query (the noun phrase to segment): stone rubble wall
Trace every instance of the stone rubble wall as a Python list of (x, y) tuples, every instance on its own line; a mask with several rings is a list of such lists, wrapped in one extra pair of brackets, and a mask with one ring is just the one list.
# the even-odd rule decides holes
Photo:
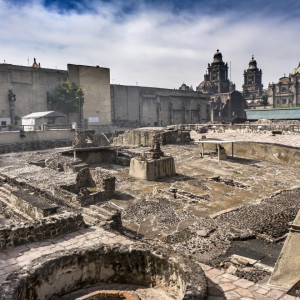
[(129, 131), (125, 131), (125, 133), (114, 138), (113, 141), (113, 145), (118, 146), (153, 146), (155, 141), (159, 141), (161, 145), (172, 144), (178, 144), (187, 143), (191, 141), (190, 132), (177, 129), (155, 128), (142, 128), (136, 129)]
[(110, 144), (109, 140), (107, 140), (104, 134), (100, 133), (96, 133), (96, 132), (97, 131), (89, 129), (91, 130), (76, 130), (75, 133), (74, 142), (73, 140), (72, 147), (75, 148), (85, 148), (92, 147), (109, 146)]
[(181, 130), (186, 130), (188, 131), (195, 130), (200, 133), (215, 132), (221, 133), (226, 132), (249, 133), (264, 134), (268, 134), (279, 133), (288, 135), (289, 134), (300, 134), (300, 122), (292, 121), (294, 122), (269, 122), (265, 123), (261, 122), (252, 123), (236, 124), (181, 124), (169, 126), (166, 128)]
[[(9, 197), (10, 199), (10, 203), (11, 203), (21, 211), (25, 213), (31, 217), (35, 219), (43, 218), (56, 213), (58, 207), (55, 205), (51, 203), (47, 203), (45, 198), (41, 197), (42, 196), (37, 197), (33, 195), (31, 195), (21, 190), (17, 190), (19, 191), (13, 191)], [(37, 205), (36, 201), (31, 201), (27, 198), (34, 198), (32, 197), (38, 198), (39, 201), (41, 205)]]
[[(12, 225), (0, 227), (0, 248), (5, 248), (24, 244), (32, 242), (40, 241), (45, 239), (54, 238), (60, 235), (76, 231), (86, 226), (80, 213), (67, 213), (65, 214), (57, 215), (45, 218), (34, 222), (28, 223), (27, 222), (16, 225)], [(52, 241), (55, 243), (55, 240)]]
[(15, 152), (29, 151), (40, 150), (55, 148), (62, 147), (67, 147), (71, 146), (72, 142), (71, 140), (50, 140), (48, 141), (31, 141), (27, 142), (25, 141), (21, 143), (5, 144), (0, 145), (0, 154)]
[[(56, 204), (61, 207), (63, 207), (63, 211), (66, 212), (73, 212), (75, 213), (80, 211), (72, 205), (67, 201), (60, 197), (56, 197), (53, 190), (53, 187), (51, 187), (51, 191), (47, 191), (43, 190), (36, 186), (34, 186), (24, 181), (22, 181), (18, 178), (10, 177), (4, 174), (0, 174), (0, 183), (5, 183), (7, 182), (8, 184), (18, 188), (19, 189), (26, 189), (30, 192), (36, 193), (34, 194), (36, 195), (40, 195), (45, 198), (50, 202)], [(61, 210), (60, 208), (59, 211)]]
[[(234, 142), (234, 156), (243, 157), (249, 159), (249, 158), (259, 160), (263, 160), (283, 164), (285, 165), (300, 166), (300, 149), (293, 147), (280, 145), (264, 143), (240, 142)], [(223, 144), (223, 148), (224, 147), (228, 156), (231, 156), (232, 152), (231, 143), (227, 144)]]
[(109, 283), (132, 284), (159, 289), (165, 292), (170, 298), (178, 300), (189, 300), (196, 299), (201, 300), (207, 298), (207, 282), (203, 271), (200, 266), (187, 257), (178, 256), (163, 248), (145, 246), (144, 244), (126, 245), (122, 244), (104, 245), (100, 244), (99, 246), (89, 247), (82, 248), (70, 251), (61, 251), (42, 257), (37, 261), (33, 261), (32, 265), (27, 268), (10, 275), (0, 288), (0, 294), (7, 300), (23, 300), (52, 299), (58, 296), (67, 294), (78, 289), (103, 283)]

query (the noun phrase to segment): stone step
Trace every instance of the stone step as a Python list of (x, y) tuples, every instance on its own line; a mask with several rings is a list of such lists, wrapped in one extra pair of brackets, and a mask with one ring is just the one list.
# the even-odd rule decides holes
[(11, 192), (17, 189), (8, 183), (6, 183), (1, 186), (7, 190), (7, 191)]
[(107, 216), (107, 218), (111, 218), (114, 214), (114, 212), (112, 212), (100, 206), (94, 205), (90, 205), (90, 208), (98, 212), (102, 215)]
[(7, 187), (1, 186), (0, 188), (0, 192), (3, 194), (7, 195), (7, 196), (11, 195), (11, 191), (6, 188)]
[(98, 212), (96, 212), (93, 210), (89, 208), (83, 208), (83, 214), (87, 214), (89, 216), (97, 219), (101, 221), (105, 221), (110, 219), (110, 217), (108, 217)]
[(10, 202), (10, 194), (7, 194), (7, 192), (2, 190), (0, 187), (0, 197), (4, 199), (9, 202)]
[(0, 195), (0, 201), (8, 210), (13, 211), (14, 214), (27, 221), (33, 221), (34, 219), (29, 216), (21, 211), (17, 209), (17, 208), (4, 198)]

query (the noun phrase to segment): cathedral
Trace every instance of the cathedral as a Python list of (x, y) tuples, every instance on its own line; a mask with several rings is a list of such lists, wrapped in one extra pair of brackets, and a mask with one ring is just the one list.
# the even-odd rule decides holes
[(293, 107), (300, 106), (300, 62), (298, 66), (290, 73), (288, 77), (286, 76), (280, 78), (278, 83), (269, 84), (268, 89), (268, 100), (271, 105), (275, 108), (286, 107)]

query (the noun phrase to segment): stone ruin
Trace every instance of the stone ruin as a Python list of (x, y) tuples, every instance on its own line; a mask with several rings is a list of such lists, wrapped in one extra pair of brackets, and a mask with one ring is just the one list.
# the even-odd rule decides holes
[(0, 248), (5, 248), (24, 244), (49, 238), (77, 230), (86, 226), (82, 216), (78, 210), (63, 206), (61, 200), (45, 192), (34, 186), (2, 174), (0, 174), (0, 207), (7, 217), (8, 223), (0, 226)]
[(148, 151), (143, 152), (141, 157), (136, 157), (131, 159), (130, 164), (130, 168), (129, 175), (133, 177), (150, 181), (172, 176), (176, 175), (174, 158), (171, 156), (164, 156), (164, 154), (161, 150), (159, 141), (156, 141), (153, 148)]
[(54, 187), (54, 194), (63, 198), (67, 199), (74, 204), (78, 206), (83, 206), (94, 203), (106, 200), (114, 194), (115, 190), (115, 180), (116, 178), (108, 173), (104, 173), (98, 168), (94, 169), (86, 168), (82, 168), (78, 173), (76, 177), (75, 183), (67, 185), (61, 185)]
[(72, 147), (75, 148), (97, 147), (104, 146), (109, 146), (110, 142), (106, 136), (102, 133), (98, 133), (97, 134), (95, 130), (86, 130), (88, 129), (83, 130), (77, 129), (75, 132), (74, 141), (73, 139)]
[[(265, 173), (274, 174), (274, 166), (270, 168), (259, 161), (237, 159), (233, 165), (229, 160), (216, 165), (215, 160), (200, 161), (198, 145), (186, 144), (159, 147), (165, 143), (185, 141), (183, 130), (148, 131), (141, 129), (139, 133), (132, 133), (128, 136), (137, 145), (152, 145), (151, 149), (100, 146), (92, 141), (93, 137), (84, 138), (74, 144), (78, 155), (75, 161), (71, 149), (40, 156), (41, 152), (30, 155), (29, 166), (22, 161), (24, 172), (13, 173), (13, 165), (0, 165), (0, 220), (5, 211), (6, 223), (0, 226), (0, 249), (47, 240), (64, 240), (64, 235), (71, 232), (81, 240), (89, 229), (97, 242), (90, 241), (86, 245), (70, 250), (61, 250), (41, 256), (23, 269), (14, 270), (0, 283), (0, 298), (11, 300), (22, 299), (132, 299), (148, 299), (135, 290), (137, 286), (160, 289), (168, 299), (207, 299), (207, 285), (205, 276), (199, 265), (205, 255), (219, 255), (233, 241), (252, 239), (256, 237), (267, 241), (270, 236), (274, 237), (272, 243), (283, 236), (287, 218), (291, 220), (299, 202), (293, 204), (289, 196), (278, 195), (278, 200), (269, 198), (258, 205), (241, 203), (242, 207), (218, 215), (218, 205), (224, 209), (227, 202), (241, 200), (258, 194), (263, 197), (270, 197), (274, 190), (282, 189), (282, 181), (272, 178), (268, 182), (270, 190), (259, 190), (256, 178), (265, 181)], [(225, 273), (245, 278), (258, 270), (259, 261), (252, 265), (248, 262), (244, 267), (244, 258), (232, 254), (229, 261), (226, 257), (222, 262)], [(130, 170), (120, 163), (116, 166), (116, 158), (125, 152), (132, 163)], [(129, 238), (124, 245), (111, 241), (112, 234)], [(248, 144), (242, 148), (237, 148), (237, 153), (260, 147)], [(106, 244), (102, 244), (103, 237), (96, 228), (107, 231)], [(176, 157), (178, 175), (169, 179), (162, 178), (175, 175), (174, 158), (170, 155)], [(32, 181), (32, 173), (45, 178)], [(271, 229), (279, 232), (266, 235)], [(289, 187), (297, 186), (297, 182), (293, 181)], [(284, 154), (292, 150), (283, 148)], [(259, 151), (253, 151), (257, 159)], [(0, 159), (2, 164), (9, 158)], [(258, 276), (265, 275), (261, 270)], [(135, 287), (128, 289), (133, 282)], [(132, 177), (146, 180), (136, 180)]]
[(141, 128), (128, 131), (118, 136), (113, 139), (113, 145), (118, 146), (132, 146), (136, 147), (143, 146), (154, 146), (155, 141), (159, 141), (161, 145), (172, 144), (182, 144), (189, 143), (191, 140), (189, 131), (182, 130), (170, 128), (171, 129), (161, 128), (149, 128)]

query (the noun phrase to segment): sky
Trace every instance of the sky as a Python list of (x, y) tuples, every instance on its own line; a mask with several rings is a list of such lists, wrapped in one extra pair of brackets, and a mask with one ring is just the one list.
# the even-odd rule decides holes
[(264, 89), (268, 87), (269, 82), (277, 82), (279, 78), (290, 73), (298, 66), (300, 59), (300, 0), (148, 0), (4, 0), (0, 0), (0, 63), (7, 63), (17, 65), (32, 66), (34, 56), (42, 67), (67, 70), (67, 63), (105, 67), (110, 68), (111, 83), (115, 84), (149, 86), (177, 89), (184, 83), (195, 88), (202, 82), (209, 63), (213, 62), (213, 56), (218, 48), (223, 55), (223, 60), (231, 66), (229, 74), (237, 89), (241, 91), (243, 82), (243, 72), (247, 68), (252, 55), (257, 59), (258, 68), (262, 69)]

